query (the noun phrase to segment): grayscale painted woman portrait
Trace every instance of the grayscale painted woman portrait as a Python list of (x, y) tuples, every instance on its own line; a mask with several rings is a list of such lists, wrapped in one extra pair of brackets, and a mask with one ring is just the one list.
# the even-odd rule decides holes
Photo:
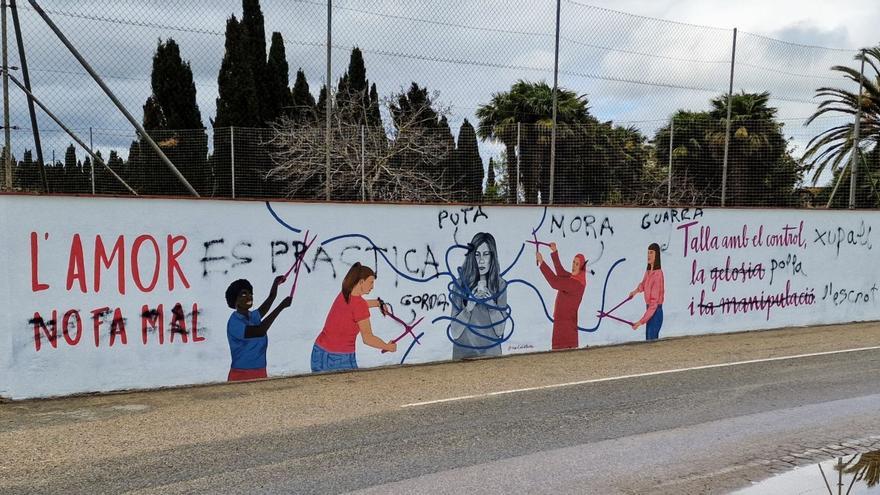
[(502, 354), (501, 341), (504, 336), (507, 319), (506, 283), (501, 277), (496, 244), (494, 237), (488, 233), (481, 232), (476, 234), (468, 246), (468, 251), (450, 293), (452, 305), (451, 316), (454, 320), (449, 329), (451, 338), (454, 344), (452, 358), (456, 360), (489, 356), (498, 356)]

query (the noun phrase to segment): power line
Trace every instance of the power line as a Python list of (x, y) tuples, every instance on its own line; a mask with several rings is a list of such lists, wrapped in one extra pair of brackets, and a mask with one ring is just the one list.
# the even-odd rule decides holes
[(729, 32), (732, 30), (728, 28), (721, 28), (712, 26), (702, 25), (645, 16), (596, 6), (578, 2), (574, 0), (564, 0), (565, 3), (588, 9), (599, 11), (642, 20), (648, 20), (657, 22), (703, 29), (717, 31)]

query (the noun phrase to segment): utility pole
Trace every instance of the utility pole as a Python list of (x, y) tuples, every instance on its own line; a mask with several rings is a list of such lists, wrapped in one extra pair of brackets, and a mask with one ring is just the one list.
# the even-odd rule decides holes
[[(20, 25), (17, 6), (15, 0), (9, 0), (9, 6), (12, 16), (13, 26), (15, 33), (24, 85), (27, 91), (31, 91), (31, 87), (26, 54), (24, 47), (23, 36)], [(33, 98), (28, 96), (28, 107), (37, 158), (41, 180), (43, 184), (44, 192), (49, 193), (50, 189), (46, 172), (41, 142), (38, 122), (36, 116), (35, 108)]]
[(331, 121), (332, 98), (331, 87), (331, 71), (332, 27), (332, 0), (327, 0), (327, 35), (326, 58), (326, 96), (325, 109), (326, 117), (325, 121), (326, 125), (325, 138), (326, 147), (325, 154), (325, 200), (330, 200), (331, 148), (332, 144)]
[(2, 11), (0, 15), (0, 23), (2, 23), (2, 55), (3, 89), (3, 115), (4, 137), (5, 139), (4, 150), (5, 189), (11, 190), (13, 185), (12, 174), (12, 165), (11, 142), (10, 128), (8, 80), (8, 57), (7, 34), (7, 17), (6, 0), (2, 0), (0, 4)]
[(859, 85), (859, 89), (857, 95), (858, 105), (854, 125), (850, 180), (849, 209), (853, 209), (856, 207), (857, 177), (858, 164), (860, 157), (860, 123), (862, 115), (862, 96), (864, 76), (864, 70), (866, 54), (864, 49), (861, 50), (861, 63)]
[(737, 28), (733, 28), (733, 38), (731, 64), (729, 82), (729, 88), (727, 100), (727, 113), (725, 139), (723, 162), (721, 204), (723, 208), (726, 204), (726, 192), (727, 186), (728, 164), (729, 148), (731, 124), (732, 100), (736, 49), (737, 33)]
[(554, 64), (554, 81), (552, 93), (552, 117), (551, 140), (549, 192), (548, 204), (553, 204), (554, 198), (555, 174), (555, 165), (557, 125), (558, 81), (558, 68), (559, 50), (560, 26), (561, 0), (557, 0), (556, 19), (555, 45)]

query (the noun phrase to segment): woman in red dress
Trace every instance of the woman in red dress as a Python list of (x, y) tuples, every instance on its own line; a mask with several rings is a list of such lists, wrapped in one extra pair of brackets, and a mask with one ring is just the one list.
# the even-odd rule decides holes
[(555, 242), (551, 242), (550, 246), (555, 272), (546, 264), (540, 252), (536, 253), (536, 259), (542, 273), (548, 282), (557, 292), (553, 314), (552, 350), (578, 348), (578, 312), (586, 286), (586, 258), (581, 254), (577, 254), (573, 259), (571, 272), (566, 271), (560, 261)]

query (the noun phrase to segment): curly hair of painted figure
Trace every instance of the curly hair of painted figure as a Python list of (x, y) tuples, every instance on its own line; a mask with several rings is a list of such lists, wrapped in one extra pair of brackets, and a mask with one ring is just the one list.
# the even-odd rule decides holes
[(646, 325), (646, 341), (657, 340), (663, 323), (663, 304), (665, 296), (665, 283), (662, 269), (660, 247), (657, 243), (653, 243), (648, 246), (646, 271), (639, 285), (630, 293), (630, 297), (643, 292), (646, 305), (646, 311), (640, 319), (632, 324), (633, 330), (638, 330), (639, 326)]
[(227, 381), (243, 381), (267, 377), (266, 364), (266, 355), (268, 344), (267, 333), (275, 320), (283, 310), (291, 306), (293, 297), (285, 297), (278, 306), (270, 312), (271, 307), (277, 295), (277, 288), (286, 280), (283, 275), (274, 279), (267, 298), (256, 310), (250, 310), (253, 306), (253, 286), (247, 279), (240, 279), (231, 283), (225, 291), (225, 299), (230, 309), (234, 309), (227, 322), (227, 336), (231, 357), (231, 363)]
[(480, 232), (475, 235), (469, 244), (465, 259), (458, 271), (459, 277), (450, 284), (451, 316), (453, 320), (449, 328), (449, 334), (453, 344), (453, 360), (489, 356), (497, 356), (502, 354), (501, 343), (504, 339), (507, 318), (506, 282), (502, 277), (498, 259), (496, 241), (490, 233)]

